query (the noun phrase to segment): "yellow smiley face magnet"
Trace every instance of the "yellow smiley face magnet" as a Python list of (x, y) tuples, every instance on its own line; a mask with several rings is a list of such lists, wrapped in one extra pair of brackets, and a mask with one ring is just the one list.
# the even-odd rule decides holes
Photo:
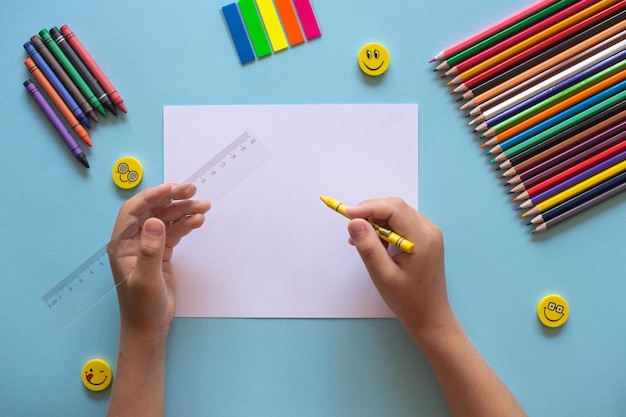
[(565, 299), (560, 296), (555, 294), (551, 294), (543, 298), (539, 303), (537, 307), (537, 314), (540, 321), (543, 325), (552, 328), (562, 326), (567, 320), (569, 316), (569, 306)]
[(82, 381), (86, 388), (92, 391), (102, 391), (108, 387), (112, 380), (112, 372), (110, 366), (104, 361), (100, 359), (92, 359), (83, 366), (81, 375)]
[(143, 169), (139, 161), (132, 157), (124, 157), (116, 161), (112, 169), (112, 179), (117, 186), (123, 189), (128, 189), (133, 188), (141, 182), (143, 175)]
[(358, 55), (358, 63), (361, 70), (366, 74), (372, 76), (378, 76), (383, 74), (388, 69), (390, 61), (390, 56), (388, 51), (383, 45), (376, 43), (371, 43), (362, 47)]

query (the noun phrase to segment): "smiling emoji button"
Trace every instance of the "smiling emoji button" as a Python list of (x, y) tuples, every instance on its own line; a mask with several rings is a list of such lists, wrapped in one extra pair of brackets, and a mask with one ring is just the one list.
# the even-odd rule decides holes
[(112, 372), (110, 366), (104, 361), (100, 359), (92, 359), (83, 366), (81, 377), (82, 377), (82, 381), (86, 388), (92, 391), (102, 391), (110, 385), (112, 378)]
[(560, 296), (555, 294), (551, 294), (543, 298), (539, 303), (537, 309), (538, 318), (545, 326), (553, 328), (563, 325), (567, 320), (569, 316), (569, 307), (565, 299)]
[(378, 76), (383, 74), (389, 66), (390, 58), (389, 52), (387, 50), (383, 45), (376, 43), (371, 43), (364, 46), (360, 51), (358, 55), (358, 63), (361, 70), (366, 74), (372, 76)]
[(124, 157), (115, 162), (112, 171), (112, 179), (117, 186), (123, 189), (130, 189), (135, 187), (141, 182), (143, 175), (143, 169), (140, 162), (136, 159), (132, 157)]

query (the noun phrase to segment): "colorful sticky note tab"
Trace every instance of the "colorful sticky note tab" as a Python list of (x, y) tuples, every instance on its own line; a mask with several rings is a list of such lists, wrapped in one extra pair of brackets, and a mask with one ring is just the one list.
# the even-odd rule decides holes
[(255, 56), (247, 36), (245, 28), (241, 18), (236, 4), (232, 3), (222, 7), (222, 12), (226, 22), (241, 63), (242, 64), (255, 60)]
[(321, 36), (321, 32), (309, 0), (285, 0), (238, 0), (237, 2), (222, 7), (222, 11), (239, 57), (242, 64), (287, 48), (304, 42), (303, 30), (307, 40)]
[(268, 41), (258, 12), (253, 0), (239, 0), (238, 5), (254, 49), (254, 50), (258, 58), (268, 55), (272, 53), (272, 51)]
[(288, 48), (287, 40), (283, 32), (282, 27), (272, 0), (256, 0), (258, 8), (274, 52)]
[(274, 2), (277, 9), (290, 45), (293, 46), (304, 42), (304, 37), (302, 34), (299, 23), (292, 4), (290, 0), (275, 0)]
[(302, 27), (305, 33), (305, 36), (309, 39), (315, 38), (321, 36), (321, 33), (310, 2), (309, 0), (294, 0), (294, 4), (298, 13)]

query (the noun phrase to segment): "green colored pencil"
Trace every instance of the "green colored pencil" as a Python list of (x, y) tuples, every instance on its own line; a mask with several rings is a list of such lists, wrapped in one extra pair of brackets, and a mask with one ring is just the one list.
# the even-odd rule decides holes
[(626, 68), (626, 60), (623, 60), (585, 79), (574, 85), (559, 92), (503, 121), (492, 128), (496, 134), (501, 132), (519, 123), (527, 118), (532, 116), (573, 95), (620, 71)]
[(499, 32), (475, 44), (443, 61), (435, 70), (444, 70), (454, 66), (458, 63), (486, 49), (520, 31), (536, 23), (576, 2), (578, 0), (561, 0), (537, 12)]
[(626, 90), (625, 90), (567, 119), (536, 135), (504, 151), (490, 161), (491, 163), (509, 158), (539, 143), (564, 130), (605, 109), (626, 99)]

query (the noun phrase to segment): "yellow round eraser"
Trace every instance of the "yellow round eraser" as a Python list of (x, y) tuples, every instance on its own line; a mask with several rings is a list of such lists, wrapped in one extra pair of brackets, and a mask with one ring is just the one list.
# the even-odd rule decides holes
[(539, 303), (537, 307), (537, 315), (542, 324), (548, 327), (558, 327), (564, 324), (567, 320), (569, 316), (569, 306), (565, 299), (560, 296), (555, 294), (551, 294), (543, 298)]
[(83, 366), (81, 377), (82, 377), (82, 381), (86, 388), (93, 391), (101, 391), (107, 388), (110, 384), (112, 380), (112, 372), (110, 366), (104, 361), (100, 359), (92, 359)]
[(378, 76), (383, 74), (388, 69), (390, 61), (390, 56), (388, 51), (383, 45), (376, 43), (371, 43), (362, 47), (358, 55), (358, 63), (361, 70), (366, 74), (372, 76)]
[(132, 157), (123, 157), (115, 162), (112, 171), (112, 179), (117, 186), (124, 189), (129, 189), (138, 185), (141, 181), (143, 177), (143, 168), (138, 160)]

